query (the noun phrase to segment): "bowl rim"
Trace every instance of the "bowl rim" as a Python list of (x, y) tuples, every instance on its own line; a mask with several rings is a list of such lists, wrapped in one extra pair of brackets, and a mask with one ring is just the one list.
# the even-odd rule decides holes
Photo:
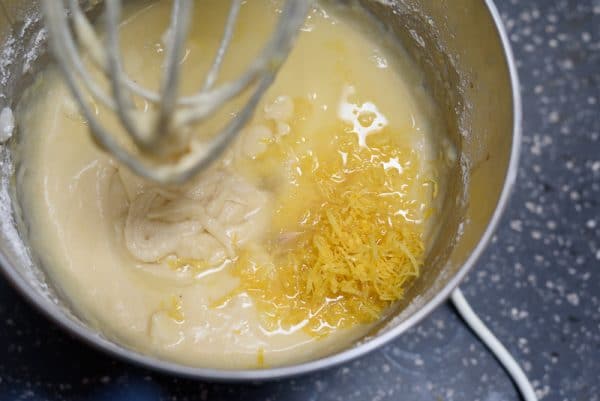
[(79, 339), (97, 349), (130, 363), (164, 373), (181, 377), (233, 382), (238, 381), (258, 381), (271, 380), (306, 374), (333, 367), (360, 357), (388, 343), (419, 322), (445, 301), (473, 267), (489, 243), (507, 206), (517, 175), (521, 142), (522, 106), (518, 74), (511, 46), (499, 12), (492, 0), (484, 0), (494, 24), (502, 46), (511, 84), (513, 111), (513, 121), (512, 144), (509, 163), (501, 194), (493, 214), (483, 234), (468, 258), (455, 275), (431, 300), (406, 319), (388, 331), (357, 346), (315, 360), (293, 365), (262, 369), (242, 370), (193, 367), (157, 358), (113, 343), (99, 333), (78, 323), (50, 306), (47, 300), (31, 288), (26, 279), (13, 268), (4, 254), (0, 251), (0, 269), (11, 284), (31, 304), (68, 333), (73, 334)]

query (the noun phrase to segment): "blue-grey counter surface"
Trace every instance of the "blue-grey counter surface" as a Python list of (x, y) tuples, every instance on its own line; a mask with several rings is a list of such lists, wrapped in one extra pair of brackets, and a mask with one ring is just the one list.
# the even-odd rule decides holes
[[(473, 307), (521, 363), (531, 379), (541, 401), (600, 401), (600, 0), (496, 0), (517, 58), (524, 106), (523, 145), (518, 181), (511, 202), (491, 245), (462, 286)], [(0, 401), (13, 400), (217, 400), (383, 401), (388, 400), (427, 401), (511, 401), (520, 399), (505, 371), (446, 304), (419, 325), (384, 348), (346, 365), (306, 376), (262, 384), (220, 384), (180, 379), (157, 374), (116, 360), (85, 345), (63, 332), (21, 299), (5, 280), (0, 278)]]

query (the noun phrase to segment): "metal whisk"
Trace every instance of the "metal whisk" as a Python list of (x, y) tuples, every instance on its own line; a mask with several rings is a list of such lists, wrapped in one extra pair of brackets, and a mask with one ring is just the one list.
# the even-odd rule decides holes
[[(226, 53), (232, 40), (242, 0), (232, 0), (220, 43), (202, 86), (195, 95), (183, 97), (178, 96), (178, 86), (181, 73), (179, 64), (188, 33), (194, 0), (174, 0), (166, 42), (164, 70), (159, 91), (153, 91), (138, 84), (125, 74), (119, 48), (119, 27), (122, 7), (121, 0), (104, 0), (106, 36), (102, 41), (85, 14), (78, 0), (43, 0), (43, 7), (52, 50), (68, 85), (89, 125), (91, 133), (96, 142), (121, 162), (142, 177), (164, 184), (183, 183), (218, 158), (245, 125), (291, 49), (296, 35), (302, 25), (310, 6), (310, 0), (285, 0), (273, 35), (261, 52), (245, 72), (234, 80), (215, 86)], [(166, 157), (175, 146), (189, 140), (189, 128), (207, 119), (223, 108), (226, 103), (239, 96), (252, 86), (253, 90), (244, 105), (219, 133), (212, 135), (206, 146), (193, 148), (186, 155), (167, 162)], [(133, 152), (125, 147), (100, 122), (86, 100), (88, 93), (115, 114), (137, 149)], [(86, 68), (75, 40), (89, 53), (91, 60), (108, 80), (110, 90), (104, 90)], [(143, 113), (136, 109), (133, 100), (136, 95), (154, 105), (152, 113)]]

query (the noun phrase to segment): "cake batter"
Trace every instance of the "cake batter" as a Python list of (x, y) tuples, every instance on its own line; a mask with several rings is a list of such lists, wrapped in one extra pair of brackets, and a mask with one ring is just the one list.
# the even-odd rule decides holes
[[(441, 131), (434, 106), (421, 87), (422, 77), (401, 50), (387, 44), (378, 28), (366, 19), (318, 5), (310, 14), (297, 43), (250, 124), (218, 163), (184, 186), (163, 188), (138, 178), (95, 146), (70, 94), (53, 68), (43, 72), (22, 102), (18, 117), (23, 139), (19, 188), (33, 246), (51, 277), (81, 315), (108, 336), (143, 352), (189, 365), (222, 368), (255, 368), (307, 361), (345, 347), (366, 333), (376, 320), (356, 315), (351, 304), (330, 298), (319, 311), (297, 308), (305, 299), (285, 304), (287, 298), (269, 283), (283, 280), (288, 291), (299, 290), (265, 266), (277, 266), (281, 253), (304, 259), (316, 238), (306, 226), (328, 218), (323, 205), (334, 212), (353, 199), (329, 200), (333, 195), (322, 189), (325, 179), (335, 191), (340, 170), (354, 168), (360, 177), (383, 172), (391, 179), (373, 199), (391, 196), (401, 208), (392, 213), (424, 248), (405, 251), (419, 269), (428, 245), (427, 229), (433, 223), (444, 173), (435, 140)], [(131, 77), (147, 86), (156, 85), (164, 49), (163, 38), (171, 5), (167, 2), (143, 2), (136, 5), (122, 25), (124, 67)], [(200, 82), (198, 71), (207, 67), (226, 18), (228, 1), (207, 0), (197, 4), (183, 65), (182, 93), (191, 92)], [(258, 51), (278, 10), (275, 2), (258, 0), (244, 4), (230, 53), (224, 65), (223, 80), (236, 74)], [(371, 303), (378, 315), (400, 292), (386, 300)], [(117, 123), (98, 106), (98, 118), (109, 127)], [(292, 319), (285, 308), (301, 310)], [(317, 238), (325, 238), (328, 232), (325, 226)], [(352, 283), (345, 282), (346, 292), (353, 292)], [(327, 170), (327, 178), (315, 178)]]

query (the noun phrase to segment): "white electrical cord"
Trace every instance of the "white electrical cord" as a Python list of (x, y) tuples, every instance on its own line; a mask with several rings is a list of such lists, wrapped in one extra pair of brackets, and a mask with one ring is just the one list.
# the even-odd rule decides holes
[(531, 383), (520, 366), (507, 350), (475, 313), (465, 298), (461, 290), (458, 288), (453, 291), (451, 296), (451, 300), (460, 315), (468, 325), (497, 358), (512, 378), (525, 401), (539, 401)]

